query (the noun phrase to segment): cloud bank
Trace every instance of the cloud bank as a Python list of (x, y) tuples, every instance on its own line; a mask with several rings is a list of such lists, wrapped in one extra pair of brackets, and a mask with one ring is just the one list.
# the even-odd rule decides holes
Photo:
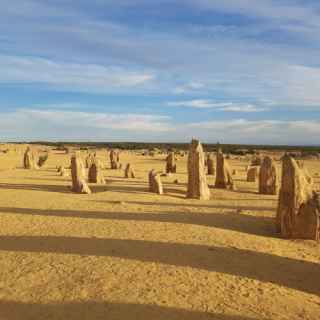
[(253, 121), (242, 119), (234, 119), (227, 122), (222, 120), (218, 121), (206, 121), (178, 124), (174, 123), (172, 118), (163, 115), (119, 114), (50, 110), (21, 109), (10, 113), (3, 113), (0, 119), (0, 135), (8, 140), (40, 140), (44, 138), (51, 140), (100, 141), (134, 141), (143, 137), (145, 141), (177, 141), (188, 142), (193, 137), (197, 137), (206, 142), (213, 143), (219, 141), (225, 143), (251, 143), (284, 144), (303, 144), (307, 137), (310, 144), (317, 144), (320, 131), (320, 120), (296, 121), (259, 120)]

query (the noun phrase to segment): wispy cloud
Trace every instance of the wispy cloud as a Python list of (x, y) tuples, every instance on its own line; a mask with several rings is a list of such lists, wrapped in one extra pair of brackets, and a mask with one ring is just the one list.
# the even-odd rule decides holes
[(108, 113), (50, 110), (20, 109), (13, 112), (1, 113), (0, 122), (0, 135), (8, 139), (15, 138), (22, 140), (47, 138), (52, 139), (67, 139), (71, 138), (80, 139), (92, 139), (104, 137), (105, 140), (114, 140), (114, 137), (119, 137), (118, 131), (124, 133), (129, 137), (132, 136), (136, 138), (147, 133), (155, 135), (162, 132), (168, 132), (174, 129), (169, 124), (170, 118), (167, 116), (142, 114), (128, 114)]
[(228, 143), (251, 143), (282, 144), (298, 145), (313, 144), (319, 144), (317, 137), (320, 133), (320, 120), (278, 121), (280, 120), (256, 120), (234, 119), (227, 121), (216, 121), (196, 122), (187, 124), (184, 129), (184, 133), (179, 136), (182, 137), (189, 132), (195, 134), (205, 141), (213, 142), (218, 141)]
[(204, 88), (205, 87), (203, 83), (193, 81), (188, 83), (175, 87), (172, 92), (175, 94), (187, 94), (194, 93)]
[[(284, 4), (278, 1), (237, 0), (225, 2), (200, 0), (178, 1), (161, 1), (158, 5), (169, 11), (173, 3), (181, 5), (191, 16), (194, 9), (199, 10), (201, 15), (207, 8), (213, 12), (234, 13), (257, 18), (257, 22), (232, 24), (219, 21), (219, 25), (201, 23), (201, 19), (196, 20), (192, 25), (183, 23), (169, 30), (158, 28), (139, 28), (135, 25), (130, 25), (130, 18), (127, 22), (108, 19), (101, 20), (89, 13), (93, 11), (83, 1), (71, 11), (69, 4), (62, 5), (57, 9), (45, 2), (32, 1), (32, 6), (28, 6), (28, 1), (22, 1), (28, 10), (21, 10), (20, 2), (12, 0), (1, 17), (0, 28), (3, 37), (7, 40), (2, 43), (2, 50), (18, 52), (29, 55), (51, 57), (46, 59), (36, 58), (10, 57), (14, 60), (6, 74), (7, 80), (18, 84), (27, 81), (38, 81), (57, 88), (98, 93), (115, 90), (124, 91), (132, 87), (137, 93), (142, 86), (144, 93), (163, 94), (171, 93), (180, 95), (194, 93), (200, 96), (204, 91), (210, 96), (224, 96), (228, 99), (251, 97), (258, 100), (272, 98), (280, 105), (293, 105), (301, 107), (316, 104), (318, 88), (313, 79), (306, 76), (306, 71), (302, 68), (314, 68), (318, 63), (318, 50), (313, 46), (318, 41), (310, 40), (307, 45), (297, 42), (294, 35), (286, 37), (295, 41), (274, 42), (275, 34), (281, 33), (277, 24), (264, 22), (274, 19), (286, 22), (280, 26), (290, 28), (287, 22), (300, 20), (299, 27), (307, 28), (317, 38), (319, 33), (315, 26), (310, 27), (310, 21), (319, 21), (316, 6), (310, 5)], [(135, 6), (153, 12), (150, 1), (108, 1), (108, 6), (114, 10), (120, 6), (124, 11), (127, 6)], [(292, 78), (297, 82), (303, 78), (303, 87), (298, 91), (293, 90)], [(99, 9), (106, 7), (105, 2), (94, 1), (89, 4)], [(188, 36), (190, 28), (200, 30), (195, 36)], [(41, 12), (41, 16), (47, 17), (46, 24), (38, 17), (37, 12)], [(5, 70), (6, 63), (4, 59), (0, 69)], [(31, 60), (25, 66), (21, 59)], [(17, 14), (23, 15), (23, 19), (17, 19)], [(253, 34), (252, 29), (261, 31)], [(88, 8), (87, 12), (79, 8)], [(310, 93), (314, 98), (310, 102)], [(54, 68), (48, 61), (56, 65)], [(298, 70), (295, 66), (302, 66)]]
[(0, 58), (0, 83), (21, 84), (41, 84), (50, 86), (61, 89), (67, 89), (73, 91), (95, 92), (100, 93), (110, 92), (110, 90), (123, 89), (141, 86), (153, 80), (154, 75), (146, 71), (138, 71), (116, 66), (108, 66), (89, 64), (82, 64), (59, 62), (46, 59), (31, 57), (26, 57), (8, 56), (2, 55)]
[[(9, 109), (6, 105), (34, 107), (1, 115), (0, 134), (7, 132), (10, 136), (49, 137), (58, 134), (69, 136), (72, 128), (75, 136), (87, 135), (92, 137), (146, 139), (184, 139), (190, 133), (206, 140), (231, 139), (244, 142), (281, 140), (310, 142), (316, 139), (318, 122), (299, 119), (319, 119), (320, 103), (320, 62), (319, 58), (320, 18), (320, 4), (314, 0), (303, 1), (271, 0), (163, 0), (155, 2), (150, 0), (62, 1), (54, 5), (45, 0), (0, 0), (0, 42), (0, 88), (5, 88), (0, 100), (0, 109)], [(152, 115), (156, 107), (171, 118), (161, 118)], [(230, 120), (231, 116), (241, 116), (252, 120), (240, 119)], [(186, 124), (186, 130), (179, 124), (182, 116)], [(216, 122), (209, 121), (211, 116), (223, 120)], [(208, 115), (208, 122), (202, 122), (204, 113)], [(283, 122), (274, 119), (298, 119)], [(100, 111), (82, 113), (83, 110)], [(18, 127), (18, 123), (27, 125)], [(289, 115), (284, 112), (292, 110)]]
[(203, 109), (210, 108), (219, 108), (223, 107), (230, 106), (230, 103), (215, 103), (209, 100), (195, 99), (196, 100), (183, 101), (167, 102), (168, 106), (183, 107), (187, 107)]
[(212, 10), (236, 14), (241, 14), (247, 16), (252, 16), (269, 20), (283, 21), (288, 22), (299, 22), (307, 25), (320, 26), (319, 19), (318, 8), (315, 1), (313, 4), (304, 5), (295, 1), (290, 2), (279, 0), (235, 0), (222, 2), (218, 0), (188, 0), (194, 7), (198, 7), (200, 9)]
[(179, 107), (185, 107), (203, 109), (215, 109), (220, 111), (231, 112), (242, 112), (246, 113), (255, 112), (261, 112), (266, 110), (266, 108), (259, 108), (254, 105), (250, 104), (243, 103), (225, 102), (215, 102), (210, 100), (200, 99), (193, 99), (195, 100), (182, 101), (168, 102), (167, 104), (168, 106)]
[(2, 139), (29, 140), (47, 139), (52, 140), (77, 140), (81, 141), (96, 140), (111, 141), (124, 140), (188, 142), (193, 137), (197, 137), (206, 142), (214, 143), (218, 141), (226, 143), (256, 143), (279, 144), (318, 144), (318, 137), (320, 133), (320, 120), (281, 121), (277, 120), (251, 120), (241, 119), (191, 122), (180, 124), (175, 123), (172, 118), (160, 115), (124, 114), (51, 110), (20, 109), (10, 113), (2, 113), (0, 120), (0, 134)]

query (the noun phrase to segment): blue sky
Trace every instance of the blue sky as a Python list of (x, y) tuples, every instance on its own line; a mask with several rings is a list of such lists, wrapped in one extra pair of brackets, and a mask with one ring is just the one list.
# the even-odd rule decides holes
[(290, 144), (319, 144), (320, 120), (320, 2), (313, 0), (125, 0), (0, 0), (0, 136), (2, 140), (39, 140), (158, 141), (174, 141), (185, 142), (196, 136), (204, 142)]

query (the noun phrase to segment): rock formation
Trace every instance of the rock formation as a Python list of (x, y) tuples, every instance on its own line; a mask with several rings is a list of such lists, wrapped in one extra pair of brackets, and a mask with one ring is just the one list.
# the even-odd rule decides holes
[(314, 184), (312, 183), (314, 182), (312, 177), (307, 169), (304, 165), (304, 162), (302, 160), (298, 160), (296, 161), (299, 167), (303, 172), (307, 180), (310, 184)]
[(118, 157), (118, 152), (115, 150), (113, 148), (110, 152), (109, 156), (110, 158), (110, 162), (117, 161)]
[(46, 153), (41, 155), (42, 156), (39, 156), (37, 163), (38, 167), (43, 167), (47, 160), (48, 160), (49, 154), (47, 151)]
[(156, 172), (153, 168), (151, 171), (150, 170), (148, 175), (149, 191), (152, 192), (153, 192), (154, 188), (154, 179), (151, 177), (153, 176), (157, 173)]
[(256, 155), (252, 158), (251, 162), (251, 166), (260, 166), (262, 164), (262, 160), (260, 155)]
[(235, 190), (236, 188), (232, 177), (231, 170), (227, 161), (224, 157), (223, 153), (222, 153), (221, 149), (218, 149), (216, 156), (216, 174), (215, 187), (217, 188)]
[(118, 150), (113, 150), (113, 148), (110, 152), (110, 157), (111, 169), (121, 169), (122, 166), (120, 162), (120, 154)]
[(88, 181), (89, 183), (93, 183), (104, 184), (105, 182), (102, 171), (102, 165), (98, 158), (96, 156), (92, 156), (90, 160), (91, 162), (88, 172)]
[(213, 155), (214, 154), (210, 153), (207, 156), (206, 164), (207, 166), (207, 174), (210, 175), (214, 175), (215, 173), (215, 167)]
[(125, 169), (125, 178), (135, 178), (135, 174), (134, 170), (131, 165), (131, 164), (128, 163)]
[(82, 160), (78, 154), (76, 154), (71, 157), (71, 165), (72, 185), (72, 191), (76, 193), (89, 194), (91, 194), (91, 191), (87, 184), (85, 180), (85, 170), (84, 165)]
[(36, 155), (34, 151), (32, 151), (30, 147), (28, 147), (25, 152), (24, 156), (23, 163), (25, 169), (39, 169), (38, 164), (37, 156)]
[(121, 169), (122, 168), (122, 164), (119, 162), (113, 161), (111, 164), (111, 169)]
[(288, 238), (311, 239), (319, 241), (320, 239), (320, 211), (319, 194), (314, 192), (312, 183), (309, 183), (303, 169), (299, 166), (295, 160), (288, 155), (283, 156), (282, 171), (282, 178), (276, 220), (276, 227), (283, 237)]
[(85, 162), (85, 166), (88, 170), (89, 169), (95, 160), (96, 154), (93, 154), (91, 153), (86, 157)]
[(175, 161), (176, 161), (175, 157), (175, 153), (174, 152), (170, 152), (167, 157), (166, 160), (166, 173), (176, 173), (176, 165)]
[(259, 167), (257, 166), (253, 166), (255, 167), (250, 167), (247, 171), (247, 182), (256, 182), (257, 178), (258, 180), (259, 172)]
[(153, 193), (162, 194), (163, 194), (163, 188), (161, 179), (160, 174), (155, 171), (156, 170), (151, 170), (149, 173), (149, 191)]
[(205, 162), (203, 149), (201, 143), (197, 140), (192, 140), (190, 146), (188, 158), (188, 179), (187, 198), (192, 198), (197, 199), (206, 200), (210, 199), (210, 191), (207, 184), (205, 168)]
[(66, 170), (63, 166), (60, 166), (57, 171), (59, 171), (57, 172), (61, 175), (59, 176), (65, 177), (69, 176), (68, 172)]
[(312, 198), (308, 200), (305, 204), (301, 206), (299, 211), (295, 219), (293, 237), (300, 239), (307, 239), (319, 241), (320, 239), (320, 196), (317, 192), (313, 192)]
[(277, 169), (275, 164), (271, 157), (267, 156), (263, 159), (260, 169), (259, 176), (259, 193), (261, 194), (272, 195), (276, 195), (278, 191), (278, 184)]

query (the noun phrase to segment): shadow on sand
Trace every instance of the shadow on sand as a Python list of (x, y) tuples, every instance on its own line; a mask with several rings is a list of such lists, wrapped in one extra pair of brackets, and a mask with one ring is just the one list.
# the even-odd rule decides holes
[(42, 191), (52, 192), (65, 193), (71, 193), (71, 189), (69, 186), (59, 185), (48, 185), (40, 184), (42, 185), (32, 184), (15, 184), (1, 183), (0, 185), (0, 189), (17, 190), (23, 190)]
[(64, 319), (77, 320), (81, 319), (86, 320), (102, 319), (115, 320), (127, 319), (134, 320), (140, 320), (144, 319), (149, 320), (229, 320), (255, 320), (255, 319), (243, 316), (238, 316), (206, 312), (200, 312), (181, 309), (171, 308), (153, 305), (101, 302), (83, 302), (52, 304), (30, 304), (11, 301), (0, 301), (0, 318), (8, 320), (29, 319)]
[(150, 222), (159, 222), (185, 224), (204, 226), (240, 232), (250, 234), (268, 237), (276, 237), (274, 225), (274, 219), (269, 217), (259, 217), (236, 213), (232, 211), (228, 213), (203, 213), (181, 212), (161, 212), (157, 213), (151, 212), (141, 212), (137, 213), (123, 212), (108, 212), (86, 211), (60, 210), (48, 210), (25, 208), (20, 208), (0, 207), (0, 213), (10, 213), (36, 216), (61, 217), (72, 218), (97, 219)]
[[(107, 182), (105, 185), (94, 184), (90, 184), (90, 187), (93, 193), (98, 193), (107, 191), (123, 193), (146, 194), (150, 194), (147, 182), (137, 180), (133, 181), (123, 178), (113, 179), (109, 177), (105, 177)], [(0, 183), (0, 189), (24, 190), (41, 191), (64, 193), (71, 193), (70, 186), (63, 185), (31, 184), (22, 184)], [(180, 199), (184, 199), (186, 194), (185, 185), (183, 184), (177, 184), (170, 182), (163, 183), (165, 195)], [(42, 178), (35, 178), (31, 177), (25, 178), (28, 180), (51, 181), (69, 182), (71, 178), (62, 178), (60, 179), (55, 176), (54, 177)], [(259, 196), (258, 192), (254, 192), (247, 190), (237, 190), (235, 191), (229, 191), (230, 193), (247, 194), (254, 194)], [(257, 197), (257, 199), (219, 199), (228, 201), (233, 200), (237, 201), (240, 200), (262, 200)], [(275, 199), (261, 199), (264, 200), (277, 200)], [(259, 208), (255, 209), (259, 211)]]
[[(240, 205), (228, 205), (220, 204), (222, 205), (206, 204), (200, 204), (196, 203), (192, 204), (185, 203), (181, 203), (159, 202), (155, 202), (157, 203), (152, 202), (138, 201), (130, 200), (125, 203), (132, 204), (148, 206), (152, 206), (157, 205), (155, 206), (169, 207), (167, 208), (174, 207), (189, 207), (198, 208), (219, 209), (241, 210), (260, 211), (266, 211), (275, 212), (276, 210), (276, 206), (270, 207), (246, 206)], [(115, 201), (109, 201), (105, 200), (107, 201), (95, 201), (98, 202), (116, 204), (119, 202)], [(191, 199), (186, 199), (189, 200)]]
[(268, 283), (272, 283), (313, 294), (320, 295), (320, 284), (318, 280), (320, 276), (320, 268), (319, 264), (270, 254), (228, 247), (219, 247), (200, 245), (149, 241), (99, 238), (90, 238), (47, 236), (0, 236), (0, 250), (20, 252), (75, 254), (86, 256), (114, 257), (145, 262), (155, 262), (180, 267), (187, 267), (244, 277)]
[[(16, 184), (0, 183), (0, 189), (15, 190), (23, 190), (36, 191), (49, 192), (64, 193), (77, 194), (71, 191), (71, 183), (70, 181), (70, 185), (53, 185), (39, 184), (41, 185), (35, 184)], [(110, 187), (109, 187), (105, 184), (106, 185), (89, 184), (89, 186), (93, 193), (102, 193), (100, 192), (110, 191)], [(61, 179), (61, 181), (65, 181), (63, 180)]]

